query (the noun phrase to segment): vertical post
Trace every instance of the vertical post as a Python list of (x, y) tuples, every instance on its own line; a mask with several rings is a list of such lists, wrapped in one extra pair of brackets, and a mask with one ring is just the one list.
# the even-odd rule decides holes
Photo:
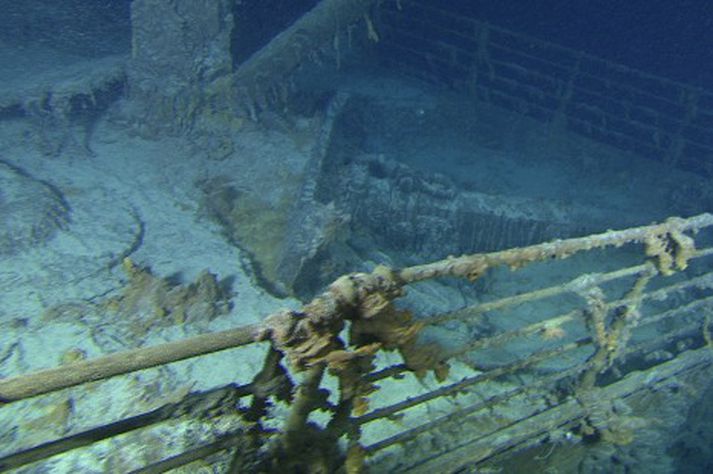
[(230, 42), (233, 20), (230, 0), (135, 0), (131, 5), (132, 51), (128, 69), (129, 96), (147, 134), (159, 132), (183, 130), (191, 126), (196, 112), (204, 105), (206, 88), (222, 77), (232, 73), (232, 60), (230, 50)]

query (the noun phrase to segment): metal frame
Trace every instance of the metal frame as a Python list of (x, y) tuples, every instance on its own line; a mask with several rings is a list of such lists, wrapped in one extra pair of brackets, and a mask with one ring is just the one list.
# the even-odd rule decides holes
[(480, 100), (551, 123), (619, 148), (709, 175), (713, 172), (713, 94), (701, 88), (649, 74), (569, 48), (490, 24), (441, 3), (428, 0), (401, 0), (382, 4), (383, 51), (385, 60), (397, 69), (440, 84), (471, 93)]

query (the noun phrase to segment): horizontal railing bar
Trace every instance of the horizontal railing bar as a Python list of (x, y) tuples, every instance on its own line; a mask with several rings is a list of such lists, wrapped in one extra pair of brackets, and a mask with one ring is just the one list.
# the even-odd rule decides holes
[(236, 448), (240, 438), (245, 436), (245, 432), (239, 431), (238, 432), (224, 435), (212, 443), (206, 444), (174, 456), (165, 459), (145, 467), (131, 471), (130, 474), (159, 474), (169, 471), (196, 461), (202, 460), (209, 456), (221, 451)]
[[(422, 434), (437, 428), (442, 425), (457, 419), (462, 419), (476, 412), (512, 398), (527, 391), (532, 391), (533, 388), (552, 385), (557, 382), (578, 373), (583, 368), (576, 366), (546, 377), (539, 380), (528, 385), (521, 385), (516, 388), (493, 396), (473, 404), (455, 410), (447, 414), (423, 424), (417, 426), (406, 431), (403, 431), (365, 447), (365, 449), (370, 455), (391, 445), (406, 442)], [(503, 428), (498, 427), (495, 431)]]
[[(518, 444), (521, 439), (532, 439), (540, 435), (547, 435), (550, 431), (550, 427), (554, 425), (561, 425), (567, 421), (583, 416), (581, 405), (576, 400), (570, 400), (541, 414), (552, 413), (563, 413), (550, 423), (544, 423), (538, 419), (538, 415), (521, 420), (489, 436), (483, 437), (463, 443), (459, 448), (450, 452), (455, 454), (459, 461), (466, 463), (470, 461), (478, 462), (494, 455), (493, 440), (489, 439), (495, 436), (500, 441), (498, 451), (502, 452)], [(711, 365), (711, 351), (707, 348), (702, 348), (684, 353), (675, 359), (660, 364), (654, 373), (638, 371), (632, 372), (620, 380), (602, 388), (602, 395), (612, 399), (625, 399), (642, 390), (655, 386), (681, 374), (707, 366)], [(417, 468), (410, 467), (408, 473), (416, 473), (441, 472), (433, 466), (429, 460)], [(479, 442), (488, 444), (487, 448), (481, 451), (485, 456), (479, 459), (475, 459), (465, 454), (477, 452), (472, 449), (472, 445)], [(519, 433), (506, 434), (508, 430), (517, 430), (517, 425), (522, 422), (529, 424), (531, 428), (527, 433)], [(460, 449), (467, 449), (466, 453)], [(436, 462), (435, 458), (431, 459)]]
[[(694, 86), (678, 81), (648, 73), (644, 71), (624, 66), (620, 64), (608, 61), (600, 57), (551, 42), (523, 33), (517, 33), (496, 25), (485, 22), (471, 17), (466, 20), (481, 26), (485, 26), (490, 30), (495, 31), (501, 34), (522, 39), (531, 44), (537, 44), (544, 48), (548, 48), (554, 50), (567, 54), (574, 60), (578, 58), (585, 59), (593, 63), (603, 64), (605, 67), (610, 68), (619, 72), (623, 71), (647, 80), (680, 90), (684, 90), (694, 92), (704, 96), (711, 97), (711, 93), (702, 88)], [(419, 3), (419, 7), (425, 9), (429, 9), (458, 20), (463, 20), (463, 16), (455, 14), (454, 12), (437, 7), (431, 4), (427, 5)], [(451, 33), (462, 35), (454, 31)], [(637, 90), (644, 90), (637, 88)]]
[(642, 264), (606, 273), (586, 275), (587, 279), (586, 285), (582, 284), (577, 285), (582, 280), (582, 274), (571, 281), (561, 284), (503, 298), (493, 301), (470, 306), (429, 318), (423, 318), (429, 324), (437, 324), (455, 319), (462, 320), (485, 313), (538, 300), (573, 292), (576, 287), (587, 288), (630, 276), (636, 275), (652, 267), (649, 262)]
[(648, 339), (632, 345), (623, 351), (621, 357), (625, 358), (640, 354), (649, 354), (653, 349), (658, 348), (674, 340), (681, 339), (685, 337), (690, 337), (691, 335), (696, 333), (701, 334), (700, 321), (694, 321), (672, 331), (666, 333), (656, 338)]
[[(470, 351), (490, 347), (494, 345), (500, 345), (515, 338), (531, 335), (549, 327), (557, 327), (567, 322), (573, 321), (578, 316), (582, 315), (582, 309), (578, 308), (556, 316), (516, 329), (482, 339), (477, 339), (463, 347), (447, 354), (443, 360), (459, 356)], [(695, 287), (702, 283), (710, 282), (710, 285), (713, 289), (713, 272), (655, 290), (641, 295), (641, 301), (660, 299), (671, 293), (691, 287)], [(623, 298), (605, 303), (608, 311), (631, 302), (631, 298)], [(648, 323), (651, 318), (663, 319), (669, 316), (657, 313), (657, 315), (645, 316), (643, 321)], [(702, 304), (709, 301), (709, 297), (694, 301), (692, 304)], [(667, 311), (676, 312), (682, 307), (677, 307)]]
[(588, 236), (554, 241), (489, 253), (451, 257), (435, 262), (404, 268), (398, 274), (402, 282), (409, 283), (443, 277), (452, 277), (476, 279), (489, 269), (501, 266), (519, 267), (531, 263), (559, 258), (565, 258), (580, 252), (609, 247), (619, 247), (628, 243), (643, 242), (649, 237), (663, 235), (674, 230), (679, 231), (695, 231), (713, 225), (713, 214), (705, 213), (688, 218), (668, 220), (663, 223), (605, 232)]
[(403, 363), (398, 363), (384, 368), (366, 375), (365, 379), (369, 382), (374, 382), (388, 378), (393, 377), (397, 378), (402, 376), (408, 370), (407, 366)]
[[(575, 309), (560, 315), (523, 327), (485, 338), (476, 340), (462, 347), (444, 354), (442, 360), (446, 361), (474, 350), (490, 347), (494, 345), (500, 345), (515, 338), (534, 334), (543, 329), (549, 327), (557, 326), (574, 320), (583, 310)], [(711, 272), (698, 277), (661, 288), (648, 293), (643, 293), (642, 300), (660, 298), (669, 293), (690, 287), (694, 287), (712, 277)], [(654, 315), (644, 316), (640, 325), (644, 325), (660, 321), (681, 312), (690, 310), (709, 303), (713, 305), (713, 297), (707, 297)], [(406, 364), (396, 364), (372, 373), (367, 376), (368, 382), (376, 382), (391, 377), (396, 377), (408, 371)], [(624, 298), (606, 303), (608, 310), (625, 304), (628, 300)], [(645, 270), (642, 264), (640, 269)], [(639, 267), (629, 267), (633, 269)]]
[(576, 341), (568, 343), (558, 347), (535, 352), (526, 359), (503, 365), (489, 371), (465, 378), (460, 381), (417, 396), (408, 398), (404, 400), (382, 408), (377, 409), (354, 419), (359, 424), (364, 424), (393, 414), (440, 397), (456, 393), (472, 385), (516, 371), (578, 348), (591, 343), (591, 337), (585, 337)]
[(475, 350), (489, 348), (493, 346), (501, 345), (516, 338), (534, 334), (548, 327), (557, 327), (560, 325), (573, 320), (582, 313), (582, 309), (576, 309), (562, 315), (542, 321), (517, 329), (481, 339), (477, 339), (470, 343), (462, 347), (447, 353), (443, 360), (448, 360), (462, 355)]
[[(190, 394), (180, 401), (165, 405), (152, 411), (133, 416), (60, 439), (52, 441), (15, 453), (0, 458), (0, 472), (43, 460), (82, 447), (94, 444), (100, 441), (163, 422), (170, 419), (174, 419), (188, 412), (207, 398), (216, 397), (209, 406), (204, 403), (200, 405), (203, 410), (207, 410), (212, 406), (217, 406), (224, 402), (226, 397), (240, 398), (252, 394), (252, 389), (250, 385), (237, 386), (230, 385), (206, 392)], [(225, 392), (222, 396), (219, 392)]]
[[(607, 81), (604, 77), (583, 71), (579, 69), (575, 71), (572, 66), (564, 66), (544, 58), (532, 55), (493, 40), (489, 38), (487, 46), (496, 53), (488, 58), (486, 63), (512, 70), (517, 69), (523, 70), (532, 77), (548, 82), (554, 87), (571, 80), (582, 77), (593, 79), (601, 83)], [(622, 84), (611, 84), (620, 90), (627, 93), (654, 100), (669, 106), (684, 108), (687, 104), (659, 96), (651, 92), (632, 85)], [(529, 68), (514, 61), (507, 61), (496, 59), (498, 49), (517, 56), (521, 58), (561, 70), (568, 75), (565, 79), (539, 69)], [(556, 102), (561, 102), (565, 99), (554, 92), (550, 93), (525, 82), (502, 74), (497, 74), (498, 79), (508, 82), (533, 95), (537, 93), (539, 97), (551, 99)], [(686, 123), (683, 119), (660, 110), (637, 103), (631, 107), (660, 116), (665, 116), (672, 122), (679, 126), (686, 126), (698, 131), (705, 132), (705, 127), (692, 123)], [(573, 91), (596, 97), (603, 101), (608, 98), (605, 94), (574, 81), (572, 87)], [(467, 56), (474, 62), (481, 60), (478, 55), (478, 51), (466, 49), (453, 43), (442, 43)], [(395, 31), (407, 41), (409, 37), (415, 40), (420, 38), (409, 29), (392, 23), (389, 28)], [(409, 50), (418, 55), (424, 53), (414, 49), (398, 39), (390, 39), (390, 45)], [(641, 126), (652, 131), (657, 130), (656, 126), (636, 120), (626, 119), (631, 123)], [(431, 60), (439, 63), (446, 67), (454, 65), (449, 60), (437, 57), (431, 56)], [(608, 118), (622, 118), (600, 108), (601, 114)], [(575, 104), (591, 106), (591, 103), (575, 99), (569, 102)], [(450, 33), (462, 36), (456, 32), (442, 28), (438, 25), (431, 25)], [(691, 88), (686, 92), (692, 92)], [(709, 108), (704, 112), (710, 112)]]
[(254, 342), (261, 326), (251, 325), (235, 329), (201, 335), (155, 346), (124, 351), (93, 359), (73, 363), (55, 368), (42, 370), (29, 374), (0, 380), (0, 405), (83, 384), (183, 360), (248, 344)]
[[(589, 120), (583, 119), (572, 114), (567, 114), (568, 123), (575, 124), (607, 136), (626, 141), (626, 146), (635, 146), (659, 152), (669, 151), (657, 146), (654, 141), (643, 140), (631, 134), (604, 127)], [(558, 111), (555, 107), (549, 107), (525, 99), (498, 88), (487, 88), (480, 84), (474, 84), (472, 88), (486, 91), (488, 95), (499, 97), (501, 101), (506, 100), (510, 102), (515, 102), (532, 110), (552, 115)], [(400, 68), (422, 78), (424, 77), (424, 71), (412, 66), (408, 61), (394, 59), (390, 61)], [(697, 139), (684, 136), (683, 140), (687, 143), (708, 151), (713, 150), (713, 148)], [(407, 52), (415, 53), (415, 51), (399, 43), (395, 43), (390, 46)], [(431, 75), (428, 80), (443, 85), (443, 80), (435, 76)], [(430, 62), (448, 65), (446, 61), (433, 57)], [(607, 112), (602, 112), (608, 117), (616, 117)], [(685, 127), (695, 128), (696, 126), (689, 124)], [(629, 121), (635, 124), (642, 123), (635, 121)]]
[[(555, 348), (535, 352), (526, 360), (504, 365), (462, 380), (453, 384), (423, 394), (368, 413), (356, 419), (360, 423), (367, 423), (379, 418), (392, 415), (397, 412), (460, 390), (465, 387), (512, 372), (543, 361), (562, 353), (567, 352), (591, 343), (591, 337), (587, 337)], [(697, 300), (686, 305), (671, 309), (643, 319), (638, 326), (644, 326), (655, 323), (683, 312), (690, 311), (713, 301), (713, 296), (701, 300)], [(655, 346), (673, 337), (690, 332), (692, 327), (700, 323), (697, 322), (686, 326), (680, 331), (669, 333), (657, 338), (653, 338), (625, 348), (624, 355), (628, 355), (641, 350), (645, 347)], [(368, 380), (375, 381), (395, 374), (388, 372), (390, 367), (378, 372), (379, 377), (373, 377)], [(444, 360), (452, 358), (450, 353)], [(400, 363), (394, 369), (401, 369)]]
[(707, 305), (713, 306), (713, 296), (709, 296), (688, 303), (653, 315), (643, 317), (639, 325), (646, 325), (655, 323), (671, 317), (676, 316), (680, 313), (683, 313), (695, 310)]
[[(474, 341), (463, 347), (447, 353), (441, 360), (445, 361), (464, 354), (470, 351), (501, 344), (515, 338), (534, 334), (547, 327), (557, 326), (573, 320), (577, 316), (581, 314), (582, 309), (575, 309), (566, 313), (517, 329)], [(644, 294), (642, 298), (659, 298), (669, 292), (677, 291), (690, 286), (694, 286), (713, 275), (709, 273), (699, 277), (672, 285)], [(372, 373), (367, 378), (371, 383), (383, 379), (400, 375), (409, 369), (403, 364), (397, 364)], [(669, 317), (675, 313), (690, 308), (678, 307), (664, 312), (672, 314), (661, 314), (646, 316), (641, 325), (643, 325)], [(713, 302), (713, 298), (705, 298), (686, 305), (692, 308), (709, 302)], [(611, 309), (626, 303), (627, 299), (620, 299), (607, 303), (607, 308)], [(645, 267), (641, 265), (641, 271)], [(634, 269), (639, 267), (629, 267)], [(426, 321), (431, 324), (429, 320)]]
[[(644, 300), (649, 299), (656, 299), (664, 297), (668, 294), (674, 292), (687, 289), (691, 287), (705, 286), (713, 288), (713, 272), (711, 272), (688, 279), (663, 287), (644, 293), (643, 296)], [(625, 302), (625, 300), (620, 300), (621, 302)]]
[[(582, 77), (593, 79), (601, 83), (607, 81), (602, 76), (559, 64), (544, 58), (535, 56), (489, 39), (487, 46), (496, 53), (487, 59), (486, 64), (491, 64), (502, 68), (521, 69), (532, 77), (548, 82), (551, 86), (555, 87), (570, 80)], [(668, 106), (683, 108), (687, 104), (659, 96), (649, 91), (631, 85), (613, 84), (613, 86), (624, 92), (660, 102)], [(498, 49), (527, 60), (555, 68), (568, 75), (565, 79), (539, 69), (529, 68), (514, 61), (507, 61), (496, 59)], [(531, 93), (537, 92), (537, 95), (558, 102), (563, 101), (563, 97), (553, 93), (546, 92), (528, 83), (501, 74), (497, 74), (498, 79), (510, 82), (521, 90), (525, 90)], [(677, 125), (686, 126), (698, 131), (705, 132), (705, 128), (699, 125), (685, 122), (682, 118), (637, 103), (631, 106), (658, 116), (664, 116)], [(602, 100), (607, 100), (607, 95), (574, 81), (572, 85), (573, 91), (597, 97)], [(467, 56), (475, 63), (480, 60), (477, 50), (469, 50), (455, 44), (442, 42), (449, 47)], [(420, 38), (409, 29), (392, 23), (389, 28), (396, 32), (406, 40), (410, 38), (416, 40)], [(418, 55), (424, 53), (414, 49), (397, 38), (390, 38), (390, 46), (409, 50)], [(430, 59), (441, 64), (445, 67), (454, 66), (449, 60), (433, 56), (431, 52), (426, 52)], [(651, 130), (658, 130), (655, 126), (636, 120), (628, 119), (630, 123), (636, 124)], [(609, 118), (622, 118), (600, 109), (603, 115)], [(590, 103), (574, 99), (571, 104), (591, 105)], [(450, 33), (462, 36), (456, 32), (445, 29), (437, 25), (431, 25)], [(465, 38), (472, 41), (474, 38)]]
[[(397, 443), (407, 441), (413, 438), (455, 418), (463, 418), (474, 412), (512, 398), (522, 392), (544, 384), (544, 381), (537, 381), (530, 384), (521, 386), (513, 390), (496, 395), (488, 399), (457, 410), (427, 423), (397, 434), (368, 446), (364, 449), (371, 453)], [(622, 357), (629, 357), (634, 354), (650, 352), (652, 348), (658, 347), (670, 340), (686, 336), (697, 331), (698, 321), (687, 325), (672, 333), (668, 333), (656, 338), (644, 341), (626, 348), (623, 353)], [(579, 365), (565, 370), (552, 376), (548, 376), (543, 380), (554, 382), (576, 374), (585, 367)], [(647, 321), (644, 325), (651, 324), (658, 321)], [(385, 416), (393, 415), (389, 413)], [(413, 431), (413, 436), (409, 435)], [(688, 310), (692, 308), (684, 308)]]

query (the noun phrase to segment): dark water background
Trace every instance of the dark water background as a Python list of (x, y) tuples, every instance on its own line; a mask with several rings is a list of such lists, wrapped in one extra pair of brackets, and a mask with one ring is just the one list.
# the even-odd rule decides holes
[(548, 0), (530, 1), (458, 0), (462, 9), (492, 23), (518, 32), (525, 33), (655, 74), (708, 88), (713, 85), (713, 3), (705, 1), (689, 0), (666, 1), (658, 0), (634, 0), (630, 1), (608, 0)]
[[(449, 0), (447, 5), (456, 5), (464, 12), (517, 32), (525, 33), (655, 74), (713, 89), (713, 2), (690, 0), (667, 1), (663, 0), (539, 0), (535, 1), (469, 0)], [(30, 41), (50, 37), (55, 45), (73, 42), (79, 49), (106, 51), (129, 46), (129, 0), (64, 0), (60, 2), (45, 0), (24, 1), (0, 0), (0, 38), (24, 39)], [(302, 13), (316, 4), (316, 0), (235, 0), (236, 27), (248, 33), (233, 45), (236, 56), (245, 58)], [(119, 41), (97, 42), (97, 36), (103, 31), (110, 37), (123, 36)], [(81, 40), (92, 38), (85, 43)]]

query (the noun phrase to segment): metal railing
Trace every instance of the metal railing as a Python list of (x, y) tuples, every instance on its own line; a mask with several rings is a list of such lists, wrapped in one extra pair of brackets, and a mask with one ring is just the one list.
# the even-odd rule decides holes
[[(356, 473), (369, 464), (394, 471), (447, 472), (541, 444), (567, 431), (616, 443), (632, 436), (630, 428), (607, 403), (615, 398), (624, 398), (673, 377), (708, 367), (713, 362), (711, 320), (713, 313), (713, 277), (708, 260), (713, 248), (700, 245), (712, 240), (706, 231), (713, 225), (713, 215), (705, 214), (686, 219), (672, 218), (663, 223), (490, 253), (461, 256), (398, 270), (378, 266), (372, 273), (347, 274), (334, 282), (326, 291), (299, 310), (285, 310), (267, 317), (259, 324), (105, 356), (0, 381), (0, 407), (72, 387), (231, 348), (259, 343), (265, 346), (264, 365), (253, 379), (203, 393), (194, 393), (158, 409), (0, 457), (0, 470), (17, 468), (180, 419), (193, 419), (217, 428), (189, 449), (161, 456), (136, 472), (161, 472), (196, 461), (219, 463), (227, 472), (316, 469), (328, 472), (341, 467)], [(448, 278), (483, 280), (499, 267), (510, 267), (514, 279), (520, 269), (539, 262), (538, 273), (564, 259), (595, 254), (597, 261), (606, 260), (609, 270), (597, 273), (586, 272), (586, 261), (560, 284), (541, 287), (524, 286), (516, 294), (438, 314), (414, 315), (398, 303), (408, 287), (420, 281)], [(467, 322), (487, 314), (511, 322), (507, 330), (468, 339), (456, 348), (424, 342), (427, 331), (455, 321)], [(562, 312), (536, 311), (537, 318), (521, 318), (519, 311), (548, 299)], [(483, 366), (478, 358), (496, 351), (517, 353)], [(282, 402), (285, 414), (277, 419), (269, 406)], [(398, 350), (402, 361), (384, 358), (384, 353)], [(407, 448), (409, 457), (399, 456)]]
[(713, 135), (710, 130), (713, 119), (713, 94), (701, 88), (660, 77), (559, 45), (490, 24), (442, 3), (423, 0), (404, 0), (397, 2), (383, 2), (382, 17), (384, 58), (395, 67), (431, 81), (471, 93), (480, 100), (544, 121), (561, 125), (567, 129), (619, 148), (706, 174), (713, 171)]

